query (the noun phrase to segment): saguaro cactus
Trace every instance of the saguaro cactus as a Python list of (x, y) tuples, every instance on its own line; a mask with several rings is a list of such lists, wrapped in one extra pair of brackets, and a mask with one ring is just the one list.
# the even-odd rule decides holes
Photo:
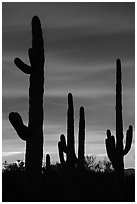
[[(74, 131), (74, 112), (73, 101), (73, 97), (71, 93), (69, 93), (68, 96), (68, 102), (67, 121), (67, 143), (66, 145), (66, 140), (64, 135), (63, 134), (60, 136), (60, 140), (58, 144), (59, 153), (60, 161), (63, 167), (64, 166), (73, 167), (77, 164), (81, 166), (85, 165), (84, 164), (84, 151), (85, 133), (85, 121), (84, 108), (82, 107), (80, 108), (80, 112), (79, 131), (79, 145), (78, 156), (78, 160), (75, 153)], [(64, 152), (66, 155), (66, 163), (64, 157), (64, 156)]]
[(108, 156), (114, 168), (118, 174), (122, 176), (124, 172), (124, 157), (129, 151), (131, 147), (132, 141), (132, 134), (133, 128), (130, 124), (128, 131), (127, 129), (126, 138), (126, 144), (124, 149), (123, 140), (123, 129), (122, 110), (122, 84), (121, 79), (122, 81), (121, 70), (121, 63), (119, 59), (118, 59), (116, 63), (116, 143), (113, 135), (111, 135), (111, 132), (108, 128), (107, 132), (106, 147), (106, 148)]
[(12, 112), (9, 115), (9, 119), (14, 128), (19, 136), (22, 140), (26, 141), (26, 151), (25, 166), (27, 177), (27, 187), (28, 199), (32, 200), (35, 196), (34, 192), (37, 192), (38, 187), (36, 187), (40, 180), (42, 164), (43, 152), (43, 104), (44, 82), (44, 60), (45, 62), (44, 53), (44, 47), (42, 33), (40, 19), (35, 15), (32, 19), (32, 47), (28, 51), (30, 63), (30, 66), (25, 64), (21, 59), (17, 58), (14, 59), (15, 64), (19, 69), (25, 73), (30, 75), (29, 99), (29, 118), (28, 127), (24, 125), (21, 116), (18, 114), (20, 113)]
[(78, 161), (80, 166), (83, 166), (84, 164), (84, 160), (85, 144), (85, 119), (84, 108), (82, 107), (80, 107), (80, 112), (79, 127), (79, 139), (78, 154)]

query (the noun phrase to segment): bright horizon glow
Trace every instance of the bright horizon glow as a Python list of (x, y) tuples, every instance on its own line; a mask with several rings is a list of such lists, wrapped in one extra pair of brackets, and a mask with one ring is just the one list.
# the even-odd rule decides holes
[[(88, 155), (92, 155), (96, 156), (97, 162), (98, 160), (102, 160), (106, 157), (109, 160), (107, 156), (104, 144), (86, 144), (85, 147), (85, 156)], [(7, 163), (15, 162), (19, 159), (21, 160), (25, 160), (25, 149), (24, 151), (16, 152), (7, 152), (3, 151), (2, 154), (2, 162), (7, 161)], [(56, 145), (48, 145), (46, 146), (48, 147), (44, 148), (43, 155), (43, 162), (45, 162), (45, 158), (46, 154), (50, 154), (51, 159), (51, 163), (53, 163), (60, 162), (58, 154)], [(125, 163), (125, 168), (135, 168), (135, 144), (132, 144), (132, 147), (129, 153), (124, 157)], [(75, 146), (75, 151), (77, 156), (77, 143)], [(102, 153), (99, 153), (100, 152)]]

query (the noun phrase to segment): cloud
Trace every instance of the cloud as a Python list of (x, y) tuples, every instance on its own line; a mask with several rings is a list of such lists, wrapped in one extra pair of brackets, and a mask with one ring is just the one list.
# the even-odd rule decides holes
[(112, 3), (108, 2), (103, 3), (87, 2), (63, 2), (59, 3), (55, 2), (45, 2), (41, 3), (35, 2), (15, 2), (10, 3), (5, 2), (2, 4), (3, 8), (3, 19), (4, 25), (23, 26), (28, 23), (33, 15), (37, 15), (41, 18), (42, 22), (47, 22), (47, 27), (65, 27), (66, 25), (70, 26), (74, 25), (78, 25), (91, 24), (89, 23), (96, 24), (111, 24), (120, 28), (126, 28), (128, 29), (134, 25), (134, 14), (135, 12), (134, 7), (135, 3), (119, 2)]
[[(57, 152), (57, 143), (61, 133), (66, 134), (67, 128), (66, 129), (67, 94), (71, 91), (74, 97), (75, 117), (75, 134), (78, 135), (79, 106), (85, 106), (86, 124), (86, 142), (87, 148), (93, 144), (103, 144), (106, 136), (105, 132), (108, 127), (114, 132), (115, 128), (115, 62), (118, 57), (122, 62), (123, 88), (123, 105), (124, 131), (130, 123), (134, 125), (135, 99), (135, 62), (134, 58), (135, 52), (135, 34), (134, 3), (63, 3), (16, 3), (9, 3), (3, 2), (3, 49), (2, 86), (3, 136), (3, 151), (10, 152), (23, 151), (25, 144), (19, 139), (14, 130), (8, 121), (8, 114), (12, 111), (18, 111), (22, 116), (24, 123), (28, 124), (28, 112), (29, 108), (28, 101), (28, 97), (29, 77), (24, 74), (14, 65), (13, 61), (15, 57), (19, 57), (29, 64), (27, 51), (31, 44), (31, 19), (33, 15), (38, 15), (41, 19), (43, 30), (43, 34), (45, 41), (45, 53), (46, 57), (45, 68), (44, 119), (44, 127), (45, 145), (48, 151), (53, 153)], [(98, 148), (99, 152), (93, 151), (98, 154), (104, 154), (106, 149)]]
[(25, 152), (2, 152), (2, 157), (13, 156), (11, 155), (17, 154), (21, 154)]

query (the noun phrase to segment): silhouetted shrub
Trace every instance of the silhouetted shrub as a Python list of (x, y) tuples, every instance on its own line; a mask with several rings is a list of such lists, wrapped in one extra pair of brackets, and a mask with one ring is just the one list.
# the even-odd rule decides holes
[[(77, 166), (71, 173), (67, 168), (63, 168), (60, 163), (51, 164), (49, 172), (44, 165), (42, 168), (42, 195), (39, 199), (39, 201), (46, 201), (59, 202), (63, 201), (65, 202), (70, 201), (74, 201), (81, 202), (79, 201), (87, 202), (85, 201), (92, 202), (105, 202), (109, 201), (110, 202), (117, 201), (115, 195), (114, 197), (116, 191), (115, 186), (115, 175), (110, 163), (109, 164), (106, 158), (102, 161), (96, 161), (96, 156), (90, 155), (92, 156), (86, 156), (88, 162), (86, 164), (85, 168), (80, 168)], [(25, 201), (25, 171), (21, 169), (20, 165), (14, 164), (7, 164), (7, 168), (3, 169), (2, 180), (2, 189), (3, 201)], [(132, 174), (126, 173), (125, 176), (125, 180), (123, 188), (125, 193), (125, 201), (135, 201), (135, 181), (134, 170), (132, 170)]]
[(97, 161), (96, 158), (96, 156), (92, 155), (86, 155), (85, 160), (85, 161), (84, 165), (86, 169), (89, 169), (96, 172), (106, 172), (113, 171), (112, 163), (108, 160), (107, 160), (106, 156), (102, 161)]

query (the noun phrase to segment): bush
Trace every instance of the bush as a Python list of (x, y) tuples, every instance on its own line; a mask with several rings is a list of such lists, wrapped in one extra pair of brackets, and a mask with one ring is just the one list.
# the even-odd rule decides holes
[(85, 165), (84, 165), (86, 169), (87, 169), (97, 172), (109, 172), (113, 171), (112, 163), (105, 157), (104, 160), (100, 161), (96, 161), (96, 156), (92, 155), (86, 155), (85, 160)]

